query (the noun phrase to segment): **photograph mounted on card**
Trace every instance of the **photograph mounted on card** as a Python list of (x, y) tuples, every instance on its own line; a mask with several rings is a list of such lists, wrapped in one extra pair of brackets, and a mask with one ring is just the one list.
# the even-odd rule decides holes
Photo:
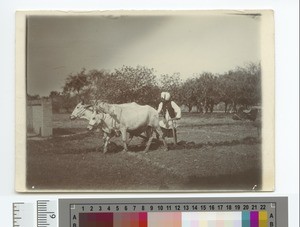
[(235, 11), (224, 10), (220, 11), (114, 11), (82, 12), (26, 11), (16, 13), (16, 190), (20, 192), (191, 192), (274, 191), (274, 183), (274, 28), (273, 11), (267, 10)]

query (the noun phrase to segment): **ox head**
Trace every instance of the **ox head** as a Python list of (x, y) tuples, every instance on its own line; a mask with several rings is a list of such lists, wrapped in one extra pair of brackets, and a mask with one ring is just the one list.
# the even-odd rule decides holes
[(91, 130), (98, 126), (101, 122), (103, 118), (104, 114), (102, 113), (97, 113), (95, 110), (91, 116), (91, 118), (87, 127), (89, 131), (90, 130)]
[(88, 105), (84, 104), (84, 101), (81, 101), (81, 102), (77, 104), (72, 113), (70, 116), (70, 119), (73, 120), (77, 118), (81, 118), (84, 114), (87, 109), (93, 105)]

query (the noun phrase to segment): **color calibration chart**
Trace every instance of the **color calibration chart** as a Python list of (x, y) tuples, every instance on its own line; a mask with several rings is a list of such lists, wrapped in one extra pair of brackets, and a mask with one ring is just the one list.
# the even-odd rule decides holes
[(126, 199), (120, 200), (89, 199), (59, 200), (60, 226), (81, 227), (264, 227), (287, 226), (287, 198), (283, 197), (275, 198), (190, 198), (180, 199), (176, 198), (160, 199)]

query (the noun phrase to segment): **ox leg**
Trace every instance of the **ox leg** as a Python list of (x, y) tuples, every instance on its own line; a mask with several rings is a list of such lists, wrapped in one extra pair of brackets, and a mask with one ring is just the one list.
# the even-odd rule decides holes
[(163, 134), (162, 139), (164, 146), (164, 151), (168, 151), (168, 146), (165, 138), (165, 134), (164, 136)]
[(146, 133), (148, 140), (148, 141), (146, 145), (146, 147), (144, 151), (144, 153), (148, 152), (149, 149), (151, 144), (154, 137), (153, 131), (154, 132), (153, 128), (149, 127), (146, 129)]
[[(168, 146), (165, 138), (166, 136), (165, 132), (164, 134), (164, 130), (165, 129), (161, 128), (162, 134), (162, 139), (164, 146), (164, 151), (168, 151)], [(156, 131), (157, 132), (158, 132), (157, 128)]]
[(121, 130), (123, 145), (123, 152), (127, 152), (128, 151), (127, 144), (127, 134), (126, 129), (121, 129), (120, 132)]
[(147, 143), (147, 145), (144, 151), (144, 153), (147, 153), (149, 149), (151, 144), (154, 137), (153, 134), (149, 139)]
[(106, 134), (104, 137), (104, 144), (103, 153), (105, 154), (107, 151), (108, 144), (110, 139), (110, 137)]
[(159, 140), (160, 136), (157, 130), (154, 130), (154, 131), (156, 135), (156, 139)]
[(127, 144), (129, 147), (129, 145), (133, 138), (133, 135), (129, 133), (129, 140)]

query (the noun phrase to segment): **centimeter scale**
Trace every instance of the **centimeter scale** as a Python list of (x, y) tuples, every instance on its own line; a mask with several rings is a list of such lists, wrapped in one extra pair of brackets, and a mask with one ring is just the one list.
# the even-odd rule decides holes
[(171, 198), (127, 199), (59, 199), (57, 201), (43, 200), (39, 200), (35, 203), (13, 203), (13, 215), (14, 227), (88, 227), (277, 227), (288, 227), (288, 201), (287, 197), (252, 197), (250, 198)]

